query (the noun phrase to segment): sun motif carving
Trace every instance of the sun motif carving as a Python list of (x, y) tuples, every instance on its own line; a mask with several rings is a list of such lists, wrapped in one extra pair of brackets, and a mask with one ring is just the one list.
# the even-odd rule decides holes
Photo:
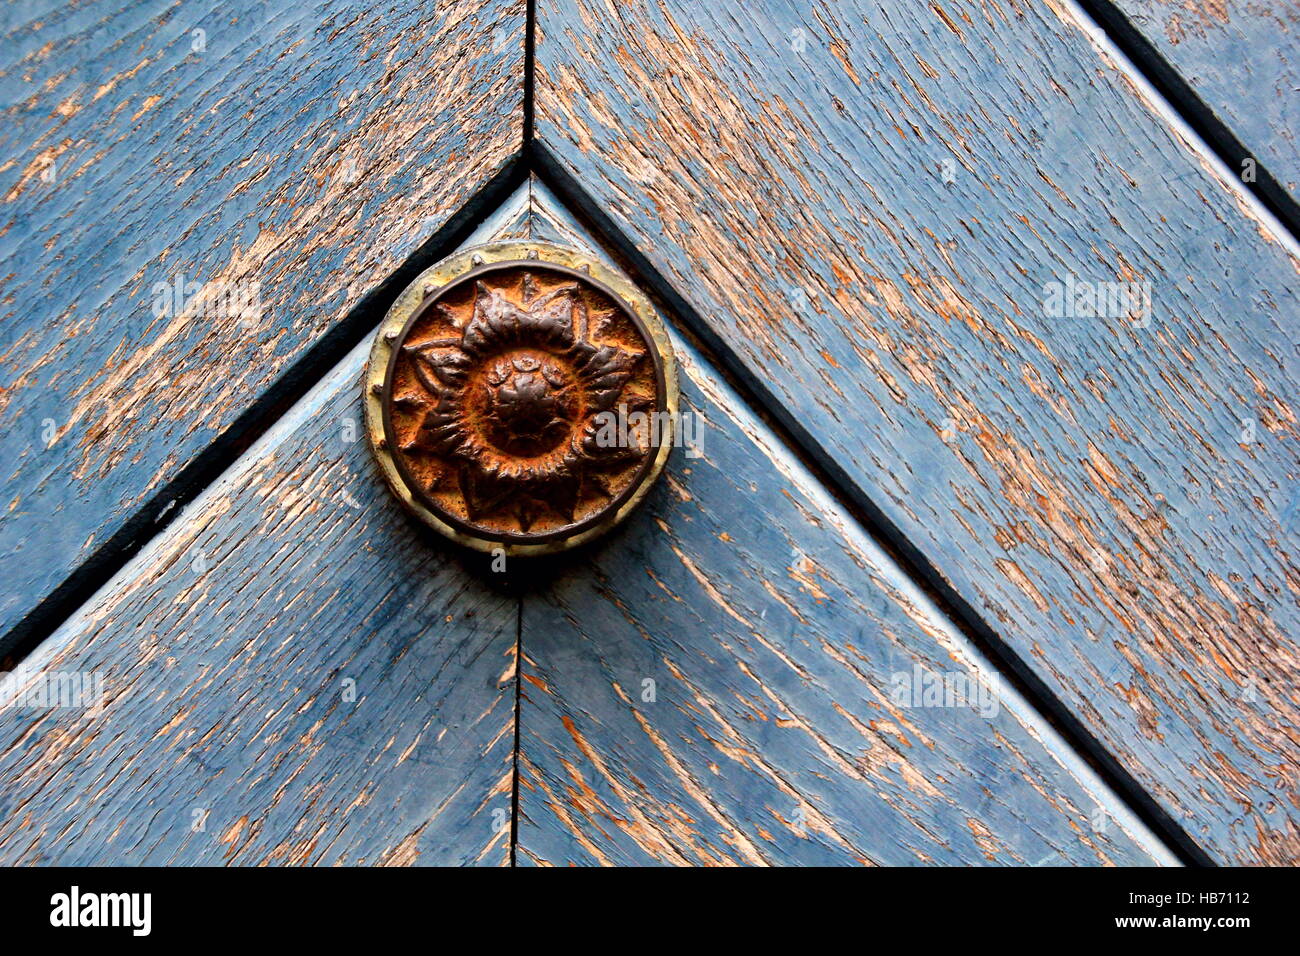
[(433, 505), (475, 529), (508, 534), (562, 529), (609, 505), (632, 480), (651, 449), (635, 431), (616, 432), (622, 440), (609, 442), (608, 416), (653, 411), (657, 403), (654, 372), (645, 339), (618, 303), (593, 285), (554, 269), (514, 267), (490, 272), (437, 300), (418, 317), (400, 347), (393, 382), (391, 414), (402, 465)]

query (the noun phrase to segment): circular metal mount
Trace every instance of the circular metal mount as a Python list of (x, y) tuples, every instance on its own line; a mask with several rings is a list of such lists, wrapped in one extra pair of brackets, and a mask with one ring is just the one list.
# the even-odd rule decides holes
[(367, 432), (386, 481), (406, 507), (441, 534), (471, 548), (523, 556), (552, 553), (589, 541), (622, 521), (645, 495), (669, 456), (678, 412), (676, 368), (665, 327), (648, 300), (622, 275), (585, 253), (542, 242), (517, 240), (467, 248), (424, 271), (395, 301), (378, 330), (364, 378)]

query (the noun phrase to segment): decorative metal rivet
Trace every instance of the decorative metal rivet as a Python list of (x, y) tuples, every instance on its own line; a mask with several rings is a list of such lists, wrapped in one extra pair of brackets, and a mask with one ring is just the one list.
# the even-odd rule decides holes
[(645, 297), (625, 277), (584, 253), (538, 242), (506, 242), (477, 247), (433, 266), (417, 279), (417, 287), (433, 290), (422, 299), (404, 293), (386, 317), (371, 355), (370, 375), (383, 376), (378, 409), (367, 404), (368, 433), (384, 474), (399, 499), (437, 531), (469, 547), (525, 555), (555, 552), (591, 539), (622, 521), (647, 492), (669, 456), (678, 406), (675, 364), (664, 326)]

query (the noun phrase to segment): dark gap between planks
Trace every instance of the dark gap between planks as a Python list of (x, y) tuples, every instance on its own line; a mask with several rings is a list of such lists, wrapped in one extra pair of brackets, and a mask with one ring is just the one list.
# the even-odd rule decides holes
[[(1300, 241), (1300, 204), (1230, 129), (1134, 25), (1128, 17), (1108, 0), (1077, 0), (1083, 11), (1128, 59), (1133, 66), (1167, 102), (1171, 108), (1227, 167), (1229, 171), (1282, 225), (1292, 237)], [(1248, 182), (1239, 178), (1243, 160), (1248, 158), (1255, 160), (1255, 181)]]
[(1215, 866), (1214, 861), (1153, 798), (989, 624), (975, 608), (950, 586), (942, 574), (885, 515), (774, 395), (741, 361), (730, 348), (585, 193), (581, 186), (539, 142), (532, 141), (525, 162), (640, 287), (651, 294), (671, 322), (725, 378), (741, 398), (815, 478), (985, 656), (1043, 718), (1184, 865)]
[(0, 637), (0, 670), (13, 670), (19, 662), (51, 635), (158, 534), (162, 533), (187, 505), (223, 473), (290, 408), (357, 345), (371, 335), (398, 294), (424, 269), (449, 254), (466, 240), (484, 217), (527, 181), (528, 168), (517, 153), (397, 269), (359, 301), (344, 318), (311, 346), (210, 444), (125, 520), (124, 524), (7, 633)]
[(522, 147), (526, 154), (534, 138), (534, 109), (536, 13), (535, 8), (535, 0), (526, 0), (523, 94), (523, 114)]

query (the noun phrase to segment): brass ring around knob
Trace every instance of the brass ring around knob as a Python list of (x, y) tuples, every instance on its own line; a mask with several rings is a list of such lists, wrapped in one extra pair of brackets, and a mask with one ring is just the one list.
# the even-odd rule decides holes
[(676, 367), (666, 329), (648, 300), (627, 278), (586, 253), (539, 241), (499, 242), (466, 249), (425, 270), (395, 301), (377, 333), (365, 376), (367, 431), (384, 475), (397, 497), (423, 521), (450, 539), (478, 550), (523, 555), (552, 553), (592, 539), (622, 521), (646, 493), (668, 459), (678, 412)]

